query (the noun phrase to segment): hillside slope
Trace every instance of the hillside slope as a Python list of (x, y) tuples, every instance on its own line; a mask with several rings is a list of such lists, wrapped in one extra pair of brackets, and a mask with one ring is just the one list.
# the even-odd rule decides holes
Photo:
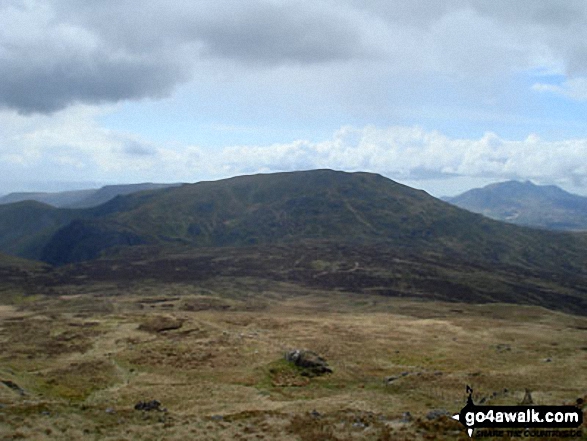
[[(122, 204), (116, 198), (119, 193), (126, 194), (139, 193), (146, 190), (155, 192), (178, 186), (174, 184), (137, 184), (135, 185), (109, 186), (96, 191), (92, 190), (92, 194), (78, 203), (86, 208), (57, 208), (51, 205), (32, 200), (28, 200), (6, 204), (0, 204), (0, 252), (34, 260), (42, 259), (42, 251), (46, 244), (58, 230), (75, 220), (100, 218), (112, 212), (128, 209), (128, 204), (132, 201), (127, 201)], [(111, 202), (96, 206), (102, 199)], [(140, 197), (134, 199), (140, 201)], [(103, 248), (109, 244), (103, 244)]]
[(144, 183), (137, 184), (111, 185), (102, 187), (85, 196), (84, 198), (66, 205), (63, 207), (72, 208), (87, 208), (97, 206), (107, 202), (115, 197), (148, 190), (155, 190), (178, 186), (182, 184), (166, 184)]
[(77, 211), (58, 209), (49, 205), (34, 201), (24, 201), (11, 204), (0, 205), (0, 251), (4, 253), (31, 259), (39, 259), (43, 248), (47, 242), (58, 229), (66, 225), (81, 214)]

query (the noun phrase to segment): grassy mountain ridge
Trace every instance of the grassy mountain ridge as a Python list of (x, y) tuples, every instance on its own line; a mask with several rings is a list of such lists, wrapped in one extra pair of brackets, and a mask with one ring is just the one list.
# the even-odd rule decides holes
[(464, 210), (376, 174), (316, 170), (310, 171), (247, 176), (119, 196), (100, 206), (83, 210), (64, 210), (62, 215), (73, 216), (45, 239), (40, 256), (47, 263), (66, 266), (54, 271), (58, 280), (99, 280), (117, 283), (141, 283), (144, 279), (196, 282), (213, 278), (258, 279), (300, 284), (314, 288), (432, 299), (533, 304), (587, 314), (587, 235), (532, 229), (498, 222)]
[(501, 183), (492, 184), (482, 188), (470, 190), (460, 195), (443, 199), (455, 205), (473, 212), (480, 213), (490, 218), (516, 224), (556, 230), (587, 230), (587, 198), (569, 193), (555, 186), (541, 186), (528, 182), (509, 181)]
[[(348, 173), (319, 170), (314, 171), (247, 176), (218, 181), (193, 184), (155, 193), (150, 192), (121, 197), (100, 208), (99, 220), (86, 221), (90, 230), (100, 223), (104, 231), (125, 231), (141, 238), (142, 243), (175, 243), (197, 247), (240, 246), (285, 243), (302, 240), (333, 240), (353, 243), (382, 242), (415, 250), (434, 249), (441, 253), (458, 253), (481, 261), (521, 263), (538, 259), (547, 264), (569, 254), (569, 265), (574, 266), (573, 260), (584, 261), (583, 248), (574, 245), (577, 241), (574, 237), (516, 227), (493, 221), (442, 202), (421, 191), (414, 190), (378, 175), (363, 173)], [(565, 253), (559, 253), (558, 246), (566, 247)], [(48, 251), (56, 244), (47, 245)], [(74, 226), (79, 231), (79, 223)]]

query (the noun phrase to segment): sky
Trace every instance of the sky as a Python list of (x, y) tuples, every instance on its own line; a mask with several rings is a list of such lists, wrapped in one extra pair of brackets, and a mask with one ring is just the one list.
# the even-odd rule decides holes
[(495, 182), (516, 179), (556, 185), (587, 196), (587, 3), (582, 0), (335, 0), (200, 0), (150, 1), (104, 0), (0, 0), (0, 192), (41, 190), (52, 191), (121, 183), (152, 182), (196, 182), (246, 174), (325, 168), (375, 172), (440, 197)]

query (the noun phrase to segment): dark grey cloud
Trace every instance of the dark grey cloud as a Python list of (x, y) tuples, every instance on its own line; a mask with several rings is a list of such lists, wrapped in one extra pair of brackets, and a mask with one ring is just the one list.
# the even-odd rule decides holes
[(240, 64), (266, 66), (288, 63), (309, 64), (349, 59), (364, 56), (368, 51), (363, 47), (358, 30), (354, 28), (352, 22), (330, 9), (301, 4), (288, 6), (259, 0), (243, 2), (165, 2), (161, 1), (139, 2), (105, 0), (100, 2), (60, 0), (26, 3), (14, 1), (0, 3), (0, 26), (7, 24), (0, 36), (0, 106), (16, 109), (23, 113), (38, 112), (50, 113), (74, 103), (98, 103), (167, 95), (177, 84), (189, 80), (205, 59), (233, 60)]
[(288, 62), (305, 64), (348, 59), (367, 55), (367, 49), (362, 45), (359, 31), (353, 21), (333, 11), (317, 8), (311, 4), (295, 3), (284, 5), (265, 3), (239, 3), (232, 17), (214, 15), (204, 19), (194, 27), (193, 32), (204, 45), (205, 54), (216, 57), (235, 59), (248, 63), (274, 64)]
[(206, 0), (195, 2), (182, 0), (171, 3), (158, 0), (142, 3), (108, 0), (97, 3), (88, 2), (79, 7), (78, 1), (64, 0), (59, 3), (59, 11), (74, 21), (104, 37), (114, 46), (140, 52), (157, 48), (171, 49), (175, 46), (189, 46), (210, 56), (233, 59), (259, 64), (288, 62), (311, 63), (345, 59), (363, 55), (367, 51), (361, 40), (360, 32), (353, 17), (340, 12), (334, 5), (322, 2), (278, 2), (262, 0), (225, 0), (221, 2)]
[(286, 1), (276, 0), (187, 0), (138, 2), (127, 0), (0, 0), (0, 107), (15, 109), (22, 113), (51, 113), (76, 103), (99, 103), (167, 96), (178, 85), (195, 77), (208, 78), (225, 68), (232, 69), (236, 76), (280, 66), (309, 69), (316, 66), (332, 66), (331, 71), (315, 70), (319, 75), (332, 74), (333, 78), (350, 78), (367, 92), (374, 72), (396, 74), (407, 81), (416, 74), (431, 75), (460, 75), (468, 81), (501, 73), (505, 76), (525, 69), (556, 66), (571, 77), (587, 74), (587, 31), (583, 25), (587, 14), (587, 3), (581, 0), (554, 2), (550, 0), (448, 0), (440, 2), (425, 0), (313, 0)]
[(74, 57), (45, 61), (37, 64), (31, 59), (10, 63), (0, 64), (0, 101), (4, 106), (16, 109), (23, 113), (41, 112), (48, 113), (59, 110), (77, 102), (90, 103), (114, 102), (120, 100), (151, 96), (161, 96), (169, 92), (175, 83), (187, 78), (186, 72), (179, 69), (174, 69), (155, 60), (124, 60), (114, 59), (103, 52), (96, 52), (79, 57)]

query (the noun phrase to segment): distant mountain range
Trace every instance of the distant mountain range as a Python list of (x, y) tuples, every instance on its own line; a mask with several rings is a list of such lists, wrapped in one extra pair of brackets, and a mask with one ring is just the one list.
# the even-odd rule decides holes
[(117, 282), (148, 279), (197, 281), (212, 277), (257, 277), (330, 289), (458, 301), (527, 303), (587, 314), (587, 235), (530, 229), (495, 221), (459, 208), (376, 174), (314, 170), (310, 171), (248, 176), (140, 192), (117, 197), (99, 206), (83, 209), (60, 209), (36, 202), (23, 202), (0, 206), (0, 251), (57, 265), (64, 280), (83, 280), (88, 277)]
[(587, 198), (569, 193), (556, 186), (541, 186), (528, 182), (509, 181), (501, 183), (492, 184), (485, 187), (468, 191), (458, 196), (442, 199), (457, 206), (473, 212), (482, 214), (493, 219), (521, 225), (557, 230), (587, 230)]
[(142, 183), (138, 184), (111, 185), (96, 189), (87, 189), (74, 191), (54, 192), (21, 192), (13, 193), (0, 197), (0, 204), (6, 204), (27, 201), (35, 201), (50, 205), (57, 208), (87, 208), (99, 205), (117, 196), (129, 194), (136, 192), (170, 187), (181, 185), (179, 184), (165, 184)]

